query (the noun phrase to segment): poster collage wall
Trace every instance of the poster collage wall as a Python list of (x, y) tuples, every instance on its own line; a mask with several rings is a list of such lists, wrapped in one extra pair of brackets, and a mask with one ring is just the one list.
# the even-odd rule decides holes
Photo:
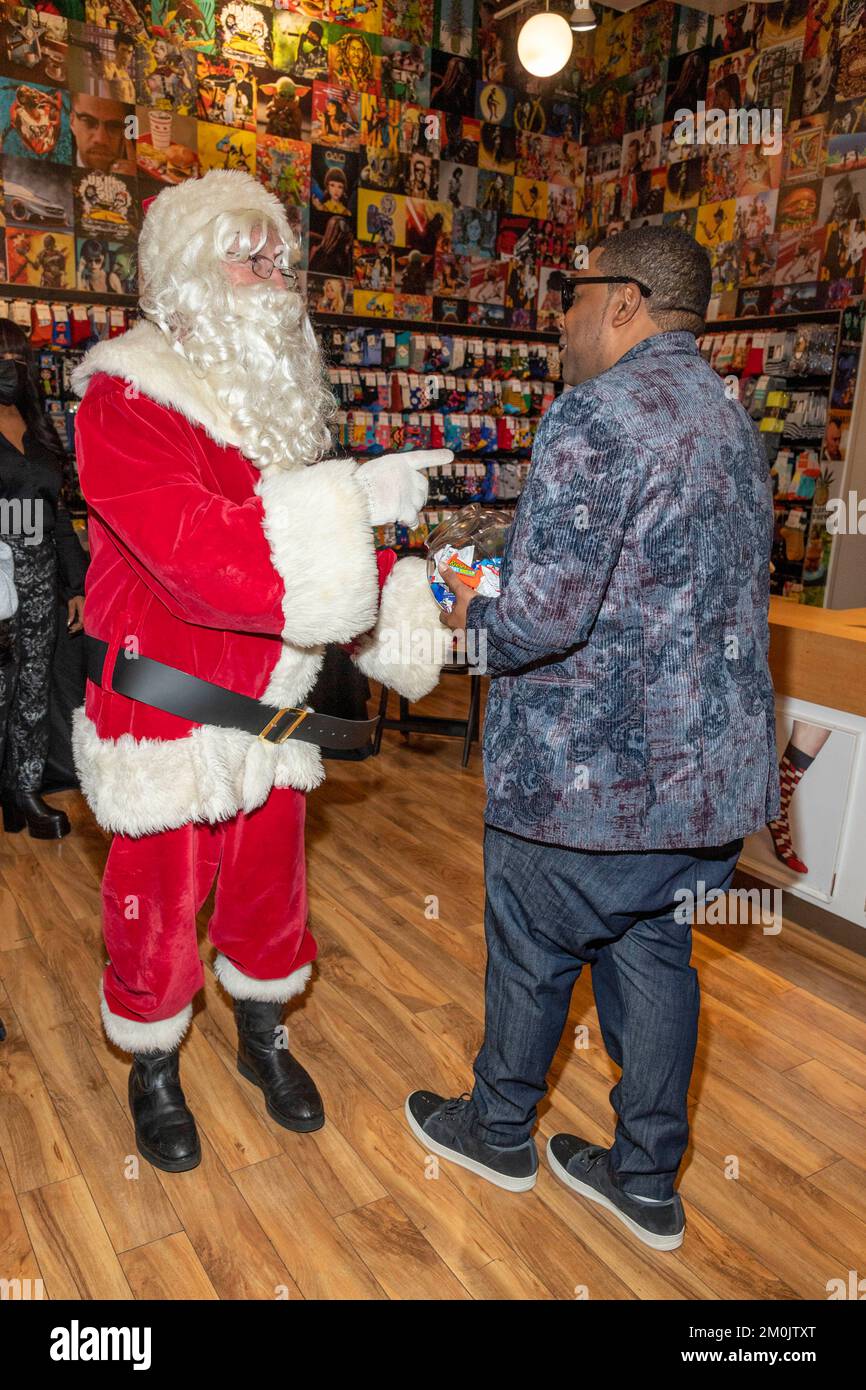
[[(302, 241), (301, 266), (311, 309), (377, 318), (553, 330), (559, 303), (548, 282), (554, 269), (569, 266), (574, 245), (634, 223), (675, 222), (707, 246), (714, 268), (713, 318), (842, 307), (862, 291), (866, 234), (866, 0), (795, 0), (741, 7), (720, 18), (655, 0), (625, 15), (598, 7), (600, 27), (578, 38), (565, 72), (543, 82), (528, 75), (516, 57), (516, 32), (527, 12), (495, 25), (490, 8), (467, 0), (285, 0), (273, 5), (234, 0), (38, 0), (34, 7), (5, 1), (0, 14), (0, 121), (3, 209), (2, 280), (8, 285), (134, 295), (142, 201), (167, 186), (216, 168), (245, 168), (280, 196)], [(753, 106), (781, 110), (785, 136), (776, 155), (754, 145), (680, 145), (673, 140), (674, 114), (701, 101), (722, 111)]]

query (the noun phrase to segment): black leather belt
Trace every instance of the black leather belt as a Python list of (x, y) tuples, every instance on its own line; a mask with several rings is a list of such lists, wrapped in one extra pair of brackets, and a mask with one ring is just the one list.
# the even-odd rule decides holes
[(241, 730), (273, 744), (281, 744), (291, 738), (331, 749), (351, 749), (363, 746), (376, 730), (379, 720), (347, 720), (292, 707), (279, 708), (190, 675), (158, 661), (143, 656), (127, 657), (122, 648), (118, 651), (110, 684), (106, 686), (103, 679), (109, 644), (86, 633), (84, 637), (88, 678), (98, 685), (193, 723)]

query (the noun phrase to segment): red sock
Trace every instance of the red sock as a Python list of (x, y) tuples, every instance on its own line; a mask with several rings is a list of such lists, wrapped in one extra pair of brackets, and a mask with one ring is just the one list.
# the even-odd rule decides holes
[(814, 759), (789, 742), (779, 764), (781, 805), (779, 817), (768, 824), (777, 858), (791, 870), (803, 874), (808, 873), (808, 867), (795, 852), (792, 841), (789, 819), (789, 808), (793, 794), (803, 775)]

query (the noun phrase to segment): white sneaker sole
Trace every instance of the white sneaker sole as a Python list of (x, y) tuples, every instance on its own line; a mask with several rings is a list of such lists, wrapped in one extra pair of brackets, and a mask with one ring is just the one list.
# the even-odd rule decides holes
[(643, 1244), (660, 1251), (669, 1251), (679, 1248), (683, 1243), (684, 1229), (672, 1235), (657, 1235), (640, 1226), (594, 1188), (571, 1175), (551, 1151), (551, 1140), (547, 1146), (547, 1158), (552, 1171), (557, 1178), (580, 1195), (608, 1210), (634, 1234)]
[(524, 1192), (532, 1189), (536, 1185), (538, 1171), (527, 1177), (511, 1177), (501, 1174), (477, 1161), (459, 1154), (432, 1139), (425, 1133), (412, 1114), (407, 1100), (404, 1108), (408, 1126), (419, 1143), (432, 1153), (469, 1171), (503, 1189), (513, 1192)]

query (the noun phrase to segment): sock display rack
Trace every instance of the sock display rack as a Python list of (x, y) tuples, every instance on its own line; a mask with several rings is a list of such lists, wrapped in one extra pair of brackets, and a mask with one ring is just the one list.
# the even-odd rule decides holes
[(363, 327), (331, 322), (319, 325), (329, 366), (330, 384), (340, 404), (334, 426), (335, 447), (359, 458), (407, 449), (450, 448), (455, 454), (454, 463), (427, 471), (430, 484), (428, 504), (414, 530), (401, 525), (376, 528), (377, 544), (409, 553), (421, 551), (429, 532), (456, 509), (476, 500), (492, 507), (512, 508), (525, 483), (536, 426), (561, 389), (558, 341), (550, 335), (494, 332), (419, 332), (417, 328)]
[(46, 412), (57, 433), (70, 464), (66, 501), (77, 529), (82, 533), (87, 511), (78, 486), (74, 463), (74, 419), (78, 401), (71, 384), (71, 373), (89, 347), (99, 340), (124, 333), (137, 316), (132, 297), (107, 296), (103, 299), (88, 292), (62, 292), (55, 298), (47, 298), (44, 289), (30, 290), (22, 287), (0, 297), (0, 317), (12, 321), (27, 334), (34, 356), (45, 400)]
[(699, 340), (700, 350), (754, 419), (766, 448), (774, 495), (775, 527), (770, 591), (792, 601), (823, 606), (834, 538), (827, 530), (827, 504), (831, 497), (844, 495), (848, 470), (848, 433), (863, 335), (864, 301), (860, 298), (839, 311), (820, 311), (789, 327), (777, 318), (756, 323), (732, 322), (730, 326), (716, 325)]

